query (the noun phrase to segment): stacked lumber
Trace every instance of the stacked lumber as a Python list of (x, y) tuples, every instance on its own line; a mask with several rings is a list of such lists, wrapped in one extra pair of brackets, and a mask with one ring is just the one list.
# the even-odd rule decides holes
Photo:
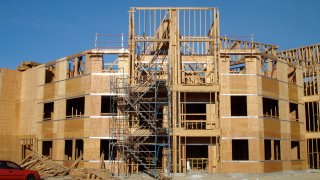
[(69, 172), (72, 168), (76, 167), (82, 158), (82, 156), (79, 157), (70, 167), (66, 167), (53, 161), (49, 159), (49, 157), (41, 155), (35, 152), (33, 152), (29, 155), (20, 163), (22, 168), (34, 170), (38, 171), (38, 172), (42, 178), (47, 177), (59, 176), (63, 176), (69, 173)]

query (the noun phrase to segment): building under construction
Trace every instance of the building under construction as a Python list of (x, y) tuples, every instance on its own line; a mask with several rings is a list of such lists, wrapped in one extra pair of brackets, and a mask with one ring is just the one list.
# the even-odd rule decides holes
[[(18, 162), (25, 158), (31, 151), (36, 151), (59, 163), (67, 165), (72, 164), (79, 156), (83, 156), (80, 167), (98, 167), (101, 157), (114, 176), (124, 176), (134, 173), (147, 173), (154, 177), (171, 176), (177, 173), (196, 172), (221, 173), (261, 173), (292, 170), (320, 169), (319, 74), (320, 44), (278, 52), (276, 45), (254, 42), (252, 37), (229, 37), (220, 35), (219, 12), (217, 8), (170, 7), (134, 7), (129, 10), (128, 34), (110, 35), (96, 35), (95, 48), (42, 64), (27, 62), (15, 70), (1, 69), (0, 76), (0, 145), (0, 159), (8, 159)], [(112, 37), (120, 40), (111, 42)]]

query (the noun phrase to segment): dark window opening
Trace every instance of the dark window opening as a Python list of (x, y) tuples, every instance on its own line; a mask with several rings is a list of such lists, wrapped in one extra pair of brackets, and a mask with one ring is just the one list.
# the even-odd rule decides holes
[(280, 140), (274, 140), (274, 160), (281, 160), (281, 151)]
[(263, 113), (264, 117), (280, 118), (279, 117), (279, 111), (278, 100), (271, 99), (267, 98), (263, 98)]
[(116, 96), (101, 96), (101, 112), (102, 116), (104, 114), (117, 113), (117, 105)]
[(54, 81), (55, 79), (55, 74), (56, 72), (55, 65), (53, 65), (45, 67), (45, 83), (49, 83)]
[(65, 150), (64, 152), (65, 158), (63, 159), (68, 160), (72, 160), (72, 150), (73, 152), (72, 148), (73, 142), (72, 140), (65, 140)]
[(190, 171), (189, 170), (193, 171), (206, 170), (208, 165), (208, 145), (186, 145), (186, 153), (187, 163), (188, 163), (190, 167), (191, 168), (186, 170)]
[(53, 118), (54, 106), (54, 102), (49, 102), (51, 103), (44, 103), (44, 110), (43, 119), (46, 120), (51, 120)]
[(305, 103), (306, 121), (306, 130), (309, 132), (320, 132), (320, 126), (319, 115), (318, 102), (308, 102), (306, 103)]
[(52, 141), (43, 141), (42, 144), (42, 155), (51, 157), (52, 155)]
[(83, 156), (83, 145), (84, 143), (82, 139), (79, 139), (75, 141), (76, 145), (75, 148), (76, 146), (75, 155), (75, 159), (81, 156), (82, 154)]
[(292, 103), (290, 103), (290, 119), (292, 120), (294, 120), (298, 121), (299, 120), (298, 109), (298, 104)]
[(232, 160), (249, 160), (249, 153), (248, 140), (232, 140)]
[(69, 99), (67, 100), (66, 113), (66, 118), (69, 118), (80, 117), (84, 115), (85, 107), (85, 97), (78, 97), (80, 98)]
[(186, 157), (189, 158), (208, 158), (208, 145), (186, 145)]
[(291, 141), (291, 159), (296, 160), (300, 159), (300, 145), (299, 141)]
[(271, 144), (271, 140), (264, 140), (264, 144), (265, 156), (265, 160), (271, 160), (272, 159)]
[(231, 96), (231, 116), (247, 116), (247, 97), (245, 96)]
[(307, 149), (309, 160), (308, 159), (309, 168), (312, 169), (320, 169), (320, 139), (308, 139), (307, 142)]
[(100, 141), (100, 156), (103, 156), (103, 159), (106, 160), (115, 160), (116, 156), (116, 147), (111, 144), (114, 142), (115, 142), (115, 140), (103, 139), (101, 140)]

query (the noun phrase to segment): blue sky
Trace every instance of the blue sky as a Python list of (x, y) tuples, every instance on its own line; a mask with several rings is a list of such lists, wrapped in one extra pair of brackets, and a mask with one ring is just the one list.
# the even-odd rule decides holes
[(207, 0), (0, 0), (0, 50), (1, 54), (0, 59), (0, 67), (14, 69), (22, 61), (29, 60), (44, 63), (88, 49), (93, 48), (94, 44), (95, 33), (103, 33), (112, 34), (127, 33), (128, 29), (128, 11), (131, 6), (179, 6), (218, 7), (220, 12), (221, 35), (247, 35), (254, 34), (254, 41), (277, 45), (282, 49), (286, 49), (304, 46), (317, 43), (320, 43), (320, 0), (314, 0)]

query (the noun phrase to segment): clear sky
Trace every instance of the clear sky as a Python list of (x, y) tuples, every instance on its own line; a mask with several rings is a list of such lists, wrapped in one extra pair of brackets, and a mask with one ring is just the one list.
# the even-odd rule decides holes
[(282, 49), (294, 48), (313, 44), (320, 43), (320, 0), (0, 0), (0, 67), (15, 69), (18, 64), (22, 61), (34, 61), (43, 63), (50, 61), (85, 50), (93, 48), (94, 44), (95, 33), (101, 33), (112, 34), (127, 33), (128, 29), (128, 13), (129, 7), (136, 6), (179, 6), (218, 7), (220, 12), (221, 35), (247, 35), (254, 34), (254, 41), (277, 45)]

